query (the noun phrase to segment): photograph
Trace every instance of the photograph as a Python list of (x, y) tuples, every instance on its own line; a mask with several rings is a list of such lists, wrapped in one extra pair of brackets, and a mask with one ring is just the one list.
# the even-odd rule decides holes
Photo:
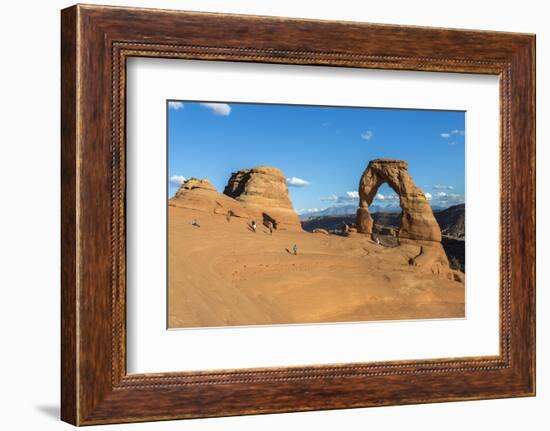
[(167, 100), (167, 328), (222, 327), (465, 318), (466, 228), (465, 182), (466, 112), (460, 111), (363, 107), (294, 105), (221, 101)]

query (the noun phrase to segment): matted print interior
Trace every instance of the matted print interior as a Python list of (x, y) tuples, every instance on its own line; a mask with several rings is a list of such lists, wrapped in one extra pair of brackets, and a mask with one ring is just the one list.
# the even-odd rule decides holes
[(168, 167), (167, 172), (168, 328), (243, 326), (395, 320), (465, 318), (465, 111), (372, 108), (169, 100), (167, 104)]

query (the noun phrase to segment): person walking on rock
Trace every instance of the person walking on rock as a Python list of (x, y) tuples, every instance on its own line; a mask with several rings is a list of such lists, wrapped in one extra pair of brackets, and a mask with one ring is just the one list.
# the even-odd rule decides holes
[(252, 221), (251, 225), (252, 229), (254, 232), (255, 233), (256, 233), (257, 227), (256, 222), (254, 221)]
[(293, 251), (294, 255), (297, 255), (297, 246), (295, 243), (293, 246)]

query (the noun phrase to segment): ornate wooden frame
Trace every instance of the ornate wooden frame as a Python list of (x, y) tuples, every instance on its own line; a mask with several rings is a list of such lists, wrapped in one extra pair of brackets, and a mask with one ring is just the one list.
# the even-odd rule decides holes
[[(78, 425), (373, 406), (535, 395), (535, 35), (261, 17), (77, 5), (62, 11), (61, 43), (62, 47), (62, 182), (62, 376), (61, 417), (65, 421)], [(499, 356), (451, 358), (434, 360), (346, 364), (323, 366), (127, 375), (125, 362), (125, 67), (127, 57), (136, 56), (389, 69), (495, 74), (500, 77), (501, 133), (501, 347)]]

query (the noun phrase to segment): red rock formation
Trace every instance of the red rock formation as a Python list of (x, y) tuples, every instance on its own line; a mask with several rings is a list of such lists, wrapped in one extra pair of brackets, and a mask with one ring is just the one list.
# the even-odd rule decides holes
[(170, 199), (169, 205), (179, 207), (205, 212), (211, 212), (226, 216), (229, 214), (235, 217), (241, 217), (245, 218), (250, 217), (248, 213), (239, 202), (221, 193), (217, 192), (208, 179), (201, 179), (191, 178), (183, 183), (173, 198)]
[(183, 194), (188, 190), (199, 189), (203, 189), (213, 191), (217, 191), (208, 179), (204, 179), (190, 178), (182, 183), (179, 189), (176, 193), (176, 196)]
[(299, 218), (289, 198), (286, 179), (282, 171), (274, 167), (260, 166), (250, 169), (243, 169), (232, 174), (225, 189), (224, 194), (233, 198), (242, 203), (245, 209), (260, 222), (271, 222), (276, 229), (302, 230)]
[(256, 221), (257, 224), (263, 224), (274, 229), (293, 230), (302, 231), (301, 224), (289, 198), (285, 176), (280, 170), (272, 167), (261, 166), (251, 169), (244, 169), (232, 174), (223, 193), (217, 192), (209, 180), (192, 178), (182, 184), (174, 197), (169, 201), (169, 205), (200, 211), (210, 212), (228, 217), (241, 217)]
[(362, 233), (372, 235), (373, 231), (373, 220), (368, 209), (381, 185), (387, 183), (396, 193), (399, 197), (402, 211), (400, 228), (398, 234), (400, 245), (419, 251), (408, 260), (410, 264), (433, 273), (453, 277), (445, 252), (441, 244), (441, 232), (430, 205), (421, 189), (417, 187), (407, 170), (409, 165), (403, 160), (377, 159), (371, 161), (361, 178), (359, 186), (359, 207), (357, 211), (357, 223), (358, 231)]
[(408, 164), (403, 160), (377, 159), (370, 162), (360, 180), (359, 191), (360, 200), (357, 215), (357, 223), (360, 232), (371, 234), (373, 227), (373, 221), (368, 211), (368, 207), (372, 202), (381, 184), (387, 183), (396, 193), (399, 197), (402, 211), (401, 222), (399, 233), (399, 238), (404, 238), (416, 240), (441, 241), (441, 231), (423, 191), (417, 187), (407, 170)]

